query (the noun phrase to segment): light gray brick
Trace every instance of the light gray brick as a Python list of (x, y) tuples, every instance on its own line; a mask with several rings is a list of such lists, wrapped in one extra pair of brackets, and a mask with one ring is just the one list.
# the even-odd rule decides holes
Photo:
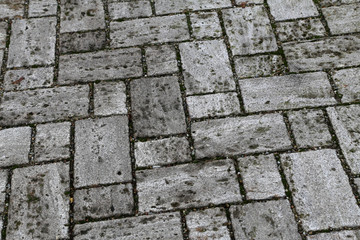
[(83, 117), (88, 115), (89, 101), (88, 97), (89, 93), (89, 87), (84, 85), (80, 86), (75, 86), (51, 88), (46, 89), (28, 90), (20, 92), (5, 92), (2, 99), (2, 103), (0, 107), (0, 124), (7, 125), (11, 125), (47, 122), (57, 120), (62, 120), (73, 117)]
[(171, 167), (139, 171), (136, 173), (139, 208), (139, 212), (157, 212), (165, 210), (170, 210), (182, 208), (199, 207), (205, 206), (211, 204), (220, 204), (238, 201), (241, 201), (241, 197), (235, 169), (231, 160), (221, 160), (204, 163), (179, 165)]
[(135, 142), (135, 151), (136, 167), (144, 167), (164, 165), (183, 162), (190, 161), (192, 160), (190, 154), (190, 148), (188, 140), (184, 137), (172, 137), (164, 139), (153, 140), (145, 142)]
[[(0, 49), (5, 48), (6, 46), (6, 39), (7, 35), (8, 23), (6, 22), (0, 22)], [(0, 59), (1, 61), (1, 57)]]
[(40, 17), (45, 16), (56, 15), (57, 13), (57, 1), (55, 0), (30, 0), (29, 3), (29, 17)]
[(10, 0), (12, 1), (6, 0), (0, 0), (0, 18), (7, 18), (7, 17), (11, 18), (16, 17), (22, 17), (24, 14), (24, 0)]
[(355, 32), (360, 32), (360, 2), (355, 4), (343, 5), (339, 6), (335, 6), (321, 9), (329, 27), (332, 34), (341, 34)]
[(8, 68), (17, 67), (37, 65), (53, 64), (55, 61), (55, 52), (56, 30), (56, 17), (50, 17), (48, 18), (43, 18), (21, 19), (15, 20), (12, 25), (9, 52), (7, 64)]
[(312, 231), (333, 228), (341, 228), (347, 226), (355, 226), (360, 224), (360, 210), (356, 203), (356, 201), (351, 189), (348, 178), (341, 165), (341, 162), (337, 156), (335, 150), (329, 149), (321, 150), (281, 155), (283, 168), (293, 196), (293, 201), (305, 231)]
[(0, 130), (0, 166), (8, 166), (20, 164), (24, 164), (28, 163), (29, 159), (28, 160), (28, 155), (30, 151), (31, 131), (31, 127), (18, 127), (16, 128), (12, 128)]
[(243, 55), (267, 52), (276, 51), (278, 49), (273, 31), (267, 14), (263, 6), (253, 6), (252, 7), (240, 8), (236, 8), (223, 10), (224, 23), (232, 51), (234, 55)]
[(152, 15), (152, 11), (151, 7), (150, 2), (149, 0), (110, 0), (108, 3), (109, 14), (112, 20), (113, 19), (135, 18), (138, 17), (147, 17)]
[(315, 235), (307, 236), (307, 240), (359, 240), (360, 238), (360, 231), (358, 230), (345, 230), (338, 232), (334, 232), (320, 233)]
[(199, 12), (200, 13), (194, 13), (190, 14), (190, 17), (192, 26), (193, 36), (198, 39), (200, 39), (208, 37), (221, 37), (222, 35), (222, 30), (220, 24), (220, 22), (216, 12), (207, 12), (203, 13)]
[(275, 197), (284, 197), (285, 195), (284, 189), (279, 171), (277, 167), (276, 161), (273, 155), (260, 155), (258, 156), (251, 156), (238, 159), (239, 168), (242, 179), (246, 192), (247, 199), (256, 200), (265, 199)]
[(239, 82), (246, 111), (251, 112), (285, 109), (298, 108), (309, 106), (319, 106), (331, 104), (335, 104), (336, 102), (333, 91), (325, 73), (321, 72), (314, 73), (310, 73), (280, 76), (270, 77), (266, 78), (248, 79), (239, 80)]
[(319, 14), (315, 5), (313, 1), (311, 0), (268, 0), (268, 2), (270, 9), (271, 13), (274, 17), (276, 21), (293, 19), (318, 16)]
[(5, 206), (6, 188), (8, 183), (8, 174), (9, 174), (7, 170), (1, 170), (0, 173), (0, 211), (2, 212), (4, 210)]
[(326, 7), (334, 5), (348, 4), (352, 3), (356, 3), (360, 2), (360, 0), (319, 0), (319, 5), (320, 3), (321, 7)]
[(181, 240), (183, 239), (182, 235), (180, 213), (176, 212), (174, 213), (168, 213), (153, 215), (127, 218), (97, 222), (87, 223), (79, 225), (75, 225), (74, 232), (74, 240), (87, 240), (110, 239), (147, 239), (169, 240), (167, 239), (176, 240)]
[(162, 74), (167, 74), (177, 72), (178, 70), (175, 48), (173, 46), (169, 45), (161, 45), (157, 46), (153, 46), (146, 48), (146, 59), (148, 74), (149, 76), (153, 75)]
[(185, 10), (201, 10), (219, 8), (226, 7), (230, 7), (231, 5), (231, 1), (229, 0), (155, 0), (155, 6), (157, 15), (158, 14), (162, 14), (178, 12), (182, 12)]
[(234, 230), (235, 240), (245, 239), (256, 239), (279, 240), (300, 240), (301, 236), (299, 235), (296, 223), (288, 201), (286, 200), (277, 200), (279, 201), (259, 202), (251, 203), (239, 206), (231, 206), (230, 209), (231, 217)]
[(96, 218), (109, 217), (113, 215), (128, 214), (132, 213), (134, 203), (133, 199), (132, 184), (125, 184), (123, 185), (114, 185), (103, 187), (86, 189), (76, 190), (74, 194), (74, 217), (75, 221), (83, 220), (88, 217), (92, 218)]
[(99, 115), (103, 116), (115, 114), (127, 114), (126, 99), (126, 87), (124, 82), (104, 82), (95, 84), (94, 96), (94, 111), (95, 115)]
[(42, 87), (49, 87), (53, 84), (54, 72), (53, 67), (46, 67), (44, 68), (21, 69), (19, 70), (8, 70), (5, 75), (4, 80), (4, 89), (8, 91), (11, 90), (24, 90)]
[(188, 95), (192, 94), (218, 92), (233, 90), (236, 88), (225, 44), (222, 40), (212, 40), (210, 41), (184, 43), (180, 44), (179, 47), (181, 55), (186, 91)]
[(260, 4), (264, 2), (264, 0), (252, 0), (248, 1), (240, 0), (235, 0), (235, 3), (238, 5), (240, 5), (245, 2), (248, 4), (249, 3)]
[(69, 164), (61, 163), (52, 164), (15, 169), (12, 178), (12, 195), (10, 201), (9, 214), (7, 230), (7, 239), (11, 240), (28, 239), (53, 239), (68, 238), (69, 206), (69, 197), (65, 195), (69, 190)]
[(146, 43), (162, 43), (187, 40), (191, 37), (189, 35), (186, 17), (185, 15), (175, 15), (171, 16), (166, 16), (142, 19), (138, 19), (120, 22), (110, 22), (110, 27), (111, 47), (124, 47), (129, 46), (142, 45)]
[(74, 52), (93, 51), (104, 49), (106, 45), (106, 34), (104, 30), (98, 30), (100, 31), (82, 32), (68, 33), (64, 33), (60, 35), (60, 50), (61, 54)]
[(355, 68), (353, 69), (347, 69), (336, 71), (336, 72), (332, 74), (333, 79), (338, 89), (338, 93), (342, 95), (341, 100), (343, 103), (347, 103), (355, 101), (360, 101), (360, 68)]
[(291, 143), (287, 133), (285, 124), (281, 115), (277, 114), (266, 114), (268, 115), (253, 116), (234, 118), (229, 118), (213, 120), (209, 120), (201, 122), (196, 122), (192, 124), (192, 135), (194, 139), (196, 158), (223, 156), (229, 156), (241, 154), (270, 151), (283, 150), (291, 148)]
[(74, 169), (75, 173), (74, 182), (75, 187), (80, 187), (92, 185), (114, 183), (118, 182), (131, 181), (132, 179), (128, 122), (127, 116), (115, 116), (113, 117), (109, 117), (97, 119), (89, 119), (77, 121), (75, 125), (75, 160)]

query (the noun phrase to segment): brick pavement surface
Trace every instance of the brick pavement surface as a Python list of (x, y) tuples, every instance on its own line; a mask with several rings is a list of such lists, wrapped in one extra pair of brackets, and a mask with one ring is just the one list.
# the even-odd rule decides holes
[(0, 0), (0, 239), (5, 240), (100, 240), (104, 239), (225, 240), (360, 240), (360, 0), (43, 0)]

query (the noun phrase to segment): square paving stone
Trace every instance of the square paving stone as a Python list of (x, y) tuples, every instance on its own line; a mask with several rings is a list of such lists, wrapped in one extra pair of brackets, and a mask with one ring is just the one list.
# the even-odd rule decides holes
[(225, 210), (222, 208), (215, 208), (211, 209), (207, 209), (193, 212), (191, 212), (186, 216), (186, 220), (187, 226), (189, 230), (189, 235), (190, 239), (214, 239), (229, 240), (231, 239), (229, 233), (227, 226), (228, 223)]
[(311, 0), (268, 0), (268, 2), (270, 9), (271, 13), (274, 17), (276, 21), (293, 19), (318, 16), (319, 14), (315, 5), (313, 1)]
[(104, 30), (98, 30), (100, 31), (82, 32), (68, 33), (64, 33), (60, 35), (60, 50), (61, 54), (77, 52), (90, 51), (94, 51), (104, 49), (106, 45), (106, 34)]
[(231, 160), (221, 160), (204, 163), (192, 164), (187, 164), (164, 168), (145, 170), (136, 172), (139, 207), (139, 212), (155, 212), (185, 208), (198, 207), (202, 207), (211, 204), (221, 204), (241, 201), (240, 190), (234, 166)]
[(7, 35), (8, 23), (6, 22), (0, 22), (0, 49), (6, 47), (6, 39)]
[(74, 215), (75, 221), (83, 220), (88, 217), (92, 218), (96, 218), (109, 217), (114, 215), (127, 214), (132, 214), (134, 202), (133, 198), (132, 185), (130, 184), (125, 184), (123, 185), (115, 185), (104, 187), (86, 189), (76, 190), (74, 194)]
[(103, 116), (115, 114), (127, 114), (126, 101), (126, 87), (124, 82), (105, 82), (95, 84), (94, 96), (94, 111), (95, 115), (101, 115)]
[(62, 123), (57, 123), (41, 124), (37, 125), (36, 130), (35, 153), (35, 161), (38, 162), (55, 160), (60, 159), (65, 159), (70, 157), (70, 126), (71, 126), (70, 122), (64, 122)]
[(11, 240), (28, 239), (59, 239), (68, 237), (69, 207), (69, 198), (66, 194), (69, 190), (70, 181), (69, 178), (69, 166), (64, 163), (57, 163), (52, 164), (15, 169), (12, 178), (12, 192), (10, 201), (8, 222), (7, 231), (7, 239)]
[(290, 123), (291, 124), (291, 128), (294, 134), (297, 146), (301, 148), (310, 147), (314, 147), (330, 145), (332, 144), (332, 138), (325, 120), (323, 112), (320, 110), (303, 110), (301, 111), (291, 112), (288, 114)]
[(345, 69), (337, 71), (332, 76), (336, 85), (338, 88), (338, 93), (342, 96), (341, 100), (344, 104), (345, 103), (356, 101), (360, 101), (360, 68), (356, 68), (352, 69)]
[(260, 115), (244, 117), (219, 119), (196, 122), (192, 124), (192, 135), (194, 139), (195, 152), (196, 158), (214, 157), (221, 156), (229, 156), (259, 152), (283, 150), (291, 148), (291, 144), (283, 118), (280, 114), (268, 114), (266, 115)]
[(45, 16), (56, 15), (57, 13), (57, 1), (55, 0), (30, 0), (29, 3), (29, 17), (40, 17)]
[(177, 134), (186, 132), (185, 115), (182, 103), (180, 89), (177, 76), (170, 76), (166, 77), (137, 79), (130, 82), (131, 95), (131, 101), (133, 117), (134, 133), (135, 137), (147, 137), (161, 135)]
[(196, 39), (200, 39), (208, 37), (221, 37), (222, 35), (222, 31), (217, 13), (215, 12), (200, 12), (198, 13), (191, 13), (190, 16), (192, 27), (193, 35)]
[(276, 23), (277, 33), (278, 31), (279, 38), (282, 42), (299, 40), (311, 38), (320, 37), (326, 36), (326, 31), (324, 26), (319, 18), (311, 18), (309, 19), (303, 19), (295, 21), (287, 22), (280, 22)]
[(152, 15), (152, 11), (150, 1), (148, 0), (109, 0), (108, 3), (109, 14), (112, 20), (113, 19), (135, 18), (138, 17), (147, 17)]
[(307, 236), (307, 240), (359, 240), (360, 238), (360, 231), (358, 230), (342, 230), (344, 231), (336, 232), (320, 233), (315, 235), (309, 236)]
[(229, 0), (155, 0), (155, 5), (156, 13), (159, 14), (164, 14), (178, 12), (182, 12), (185, 10), (201, 10), (219, 8), (226, 7), (230, 7), (231, 5), (231, 1)]
[(14, 70), (8, 70), (5, 75), (4, 80), (4, 88), (6, 91), (17, 90), (24, 90), (42, 87), (49, 87), (53, 84), (54, 72), (54, 67), (48, 67), (44, 68), (39, 68), (26, 69)]
[(339, 6), (335, 6), (321, 9), (329, 27), (332, 34), (341, 34), (355, 32), (360, 32), (360, 3), (344, 5)]
[(20, 164), (25, 164), (29, 162), (29, 157), (31, 137), (31, 127), (19, 127), (17, 128), (12, 128), (0, 130), (0, 167), (15, 165)]
[(146, 48), (146, 59), (148, 74), (149, 75), (165, 74), (177, 72), (178, 70), (177, 59), (175, 50), (174, 46), (168, 45), (160, 45), (158, 46), (153, 46)]
[(6, 187), (8, 183), (8, 174), (9, 174), (7, 170), (1, 170), (0, 173), (0, 211), (3, 211), (5, 207)]
[(121, 78), (136, 77), (142, 76), (142, 72), (141, 53), (140, 49), (132, 48), (126, 48), (128, 49), (107, 50), (96, 52), (85, 53), (60, 56), (59, 65), (59, 75), (58, 80), (60, 84), (66, 84), (86, 82), (90, 82), (100, 80), (108, 80)]
[(177, 212), (173, 213), (167, 213), (154, 215), (134, 217), (115, 220), (87, 223), (79, 225), (75, 225), (74, 230), (74, 240), (87, 240), (110, 239), (143, 239), (172, 240), (182, 240), (183, 238), (182, 234), (180, 214)]
[(172, 137), (164, 139), (154, 140), (144, 142), (135, 142), (135, 151), (136, 167), (144, 167), (164, 165), (176, 163), (186, 162), (192, 160), (190, 154), (190, 148), (188, 140), (184, 137)]
[(112, 117), (109, 117), (97, 119), (89, 119), (77, 121), (75, 125), (75, 162), (74, 167), (75, 177), (74, 184), (77, 188), (91, 185), (115, 183), (120, 182), (131, 181), (132, 177), (128, 123), (127, 116), (116, 116)]
[(21, 91), (22, 92), (5, 92), (2, 99), (2, 104), (0, 107), (0, 124), (5, 125), (9, 125), (26, 124), (46, 122), (57, 120), (64, 120), (73, 117), (83, 117), (88, 115), (89, 103), (89, 87), (85, 85), (80, 86), (76, 86), (62, 87), (42, 89)]
[(152, 43), (161, 43), (181, 41), (190, 39), (190, 35), (189, 35), (186, 17), (185, 15), (173, 15), (171, 16), (166, 16), (132, 20), (119, 22), (111, 22), (110, 27), (111, 47), (123, 47), (140, 45)]
[(12, 25), (8, 58), (7, 66), (10, 68), (15, 67), (52, 64), (55, 62), (55, 53), (56, 31), (56, 17), (50, 17), (48, 18), (43, 18), (21, 19), (15, 20)]
[(222, 40), (212, 40), (210, 41), (183, 43), (179, 45), (181, 55), (186, 91), (188, 95), (203, 93), (208, 93), (224, 91), (235, 90), (236, 88), (232, 73), (229, 59), (225, 44)]
[(222, 11), (223, 13), (224, 23), (232, 51), (234, 55), (243, 55), (276, 51), (278, 49), (274, 33), (267, 14), (263, 6), (253, 6), (251, 7), (227, 9)]
[(6, 0), (0, 0), (0, 18), (11, 18), (17, 16), (22, 17), (24, 14), (24, 0), (10, 0), (12, 1)]
[(102, 0), (71, 0), (73, 1), (65, 0), (60, 0), (61, 12), (60, 31), (61, 33), (101, 29), (105, 29), (105, 16), (103, 4)]
[(247, 198), (253, 200), (265, 199), (275, 197), (284, 197), (285, 195), (284, 189), (279, 171), (277, 167), (276, 161), (273, 155), (260, 155), (258, 156), (251, 156), (242, 158), (238, 158), (237, 162), (238, 161), (240, 172), (245, 189)]
[(317, 72), (315, 73), (310, 73), (290, 75), (270, 77), (266, 78), (246, 79), (239, 80), (240, 87), (246, 111), (251, 112), (286, 109), (299, 108), (309, 106), (319, 106), (332, 104), (336, 103), (332, 89), (325, 72)]
[(323, 150), (286, 154), (281, 155), (283, 168), (292, 193), (294, 204), (301, 220), (304, 231), (313, 231), (332, 228), (341, 228), (347, 226), (355, 226), (360, 224), (360, 210), (357, 204), (350, 185), (348, 178), (341, 165), (341, 161), (337, 156), (335, 150), (329, 149)]

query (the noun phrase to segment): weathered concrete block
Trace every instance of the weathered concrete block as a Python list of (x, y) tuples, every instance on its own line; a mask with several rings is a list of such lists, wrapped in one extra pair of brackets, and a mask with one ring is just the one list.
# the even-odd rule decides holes
[(8, 91), (15, 90), (24, 90), (42, 87), (49, 87), (53, 84), (54, 72), (53, 67), (48, 67), (44, 68), (36, 68), (28, 69), (12, 70), (8, 70), (5, 75), (4, 80), (4, 89)]
[(348, 4), (352, 3), (356, 3), (360, 2), (360, 0), (319, 0), (319, 4), (323, 7), (326, 7), (334, 5)]
[(215, 12), (207, 12), (203, 13), (199, 12), (200, 13), (194, 13), (190, 14), (191, 23), (192, 25), (193, 35), (196, 39), (200, 39), (208, 37), (221, 37), (222, 35), (222, 31), (217, 13)]
[(182, 12), (185, 10), (201, 10), (218, 8), (225, 7), (230, 7), (231, 5), (231, 1), (229, 0), (155, 0), (155, 6), (157, 15), (158, 14), (164, 14), (178, 12)]
[(5, 207), (5, 203), (6, 191), (6, 187), (8, 183), (8, 174), (9, 174), (7, 170), (1, 170), (0, 173), (0, 208), (2, 212)]
[(98, 31), (84, 32), (76, 33), (78, 32), (72, 33), (64, 33), (60, 35), (60, 51), (62, 54), (67, 53), (73, 52), (94, 51), (102, 49), (104, 49), (106, 45), (106, 35), (104, 30), (100, 30)]
[(109, 0), (108, 3), (109, 14), (112, 20), (113, 19), (135, 18), (138, 17), (148, 17), (152, 15), (152, 11), (150, 3), (150, 1), (146, 0), (135, 0), (130, 1), (116, 0)]
[(326, 35), (326, 31), (320, 19), (318, 18), (311, 18), (309, 19), (304, 19), (288, 22), (280, 22), (276, 23), (277, 30), (279, 37), (279, 38), (282, 42), (289, 41), (293, 41), (317, 37), (322, 37)]
[(320, 233), (315, 235), (307, 236), (307, 240), (327, 240), (331, 239), (336, 240), (347, 240), (345, 239), (352, 240), (359, 240), (360, 238), (360, 231), (358, 230), (342, 230), (344, 231), (336, 232)]
[(160, 74), (166, 74), (173, 73), (178, 71), (177, 59), (175, 49), (173, 46), (169, 45), (161, 45), (157, 46), (153, 46), (146, 48), (146, 59), (148, 74), (150, 76)]
[(311, 0), (268, 0), (268, 2), (270, 9), (271, 13), (274, 17), (276, 21), (293, 19), (318, 16), (319, 14), (315, 5), (313, 1)]
[(341, 34), (355, 32), (360, 32), (360, 2), (355, 4), (343, 5), (339, 6), (335, 6), (321, 9), (322, 11), (332, 34)]
[(5, 0), (1, 0), (0, 3), (0, 18), (11, 18), (16, 16), (17, 17), (22, 17), (24, 14), (24, 1), (22, 0), (13, 0), (9, 1)]
[(39, 17), (56, 15), (57, 13), (57, 1), (55, 0), (30, 0), (29, 3), (29, 17)]
[[(8, 23), (6, 22), (0, 22), (0, 49), (5, 48), (6, 46), (6, 39), (7, 35)], [(1, 3), (0, 5), (1, 7)]]
[(94, 111), (95, 115), (99, 115), (103, 116), (115, 114), (127, 114), (126, 99), (126, 87), (124, 82), (103, 82), (95, 85), (94, 96)]
[(338, 93), (342, 95), (341, 100), (344, 104), (345, 103), (356, 101), (360, 101), (360, 68), (356, 68), (352, 69), (345, 69), (337, 71), (334, 73), (332, 75), (335, 83), (338, 88)]

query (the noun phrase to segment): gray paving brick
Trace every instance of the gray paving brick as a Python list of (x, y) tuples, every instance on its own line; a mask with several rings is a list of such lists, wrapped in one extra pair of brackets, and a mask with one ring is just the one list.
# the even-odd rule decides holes
[(13, 128), (0, 130), (0, 166), (8, 166), (20, 164), (24, 164), (28, 163), (29, 159), (28, 160), (28, 155), (30, 151), (31, 131), (31, 127), (20, 127), (16, 128)]
[(181, 98), (180, 89), (178, 82), (178, 78), (175, 76), (167, 76), (169, 77), (147, 78), (133, 80), (130, 84), (131, 94), (131, 100), (133, 119), (134, 133), (135, 137), (147, 137), (151, 136), (184, 133), (186, 132), (185, 116)]
[(44, 68), (34, 68), (30, 69), (12, 70), (8, 70), (5, 75), (4, 80), (4, 89), (8, 91), (11, 90), (25, 90), (34, 88), (45, 87), (49, 87), (53, 84), (54, 72), (53, 67), (46, 67)]
[(315, 235), (309, 236), (307, 236), (307, 240), (359, 240), (360, 238), (360, 231), (358, 230), (345, 230), (338, 232), (320, 233)]
[(187, 97), (188, 108), (191, 119), (192, 118), (212, 117), (217, 116), (224, 116), (232, 114), (240, 114), (240, 105), (239, 100), (236, 93), (222, 93), (212, 94), (197, 96), (191, 96)]
[(193, 164), (188, 164), (170, 167), (139, 171), (136, 173), (139, 208), (139, 212), (155, 212), (182, 208), (197, 207), (205, 206), (211, 204), (220, 204), (238, 201), (241, 201), (241, 196), (234, 166), (231, 160), (220, 160), (205, 163)]
[(335, 104), (336, 102), (333, 91), (325, 73), (321, 72), (314, 73), (297, 74), (293, 75), (279, 76), (265, 78), (247, 79), (239, 80), (239, 82), (246, 111), (251, 112), (284, 109), (299, 108), (309, 106), (319, 106), (331, 104)]
[(129, 49), (108, 50), (91, 53), (84, 53), (60, 56), (59, 71), (59, 75), (58, 80), (60, 84), (65, 84), (85, 82), (123, 78), (134, 77), (138, 77), (142, 75), (141, 53), (140, 49), (128, 48)]
[[(191, 37), (189, 35), (186, 17), (185, 15), (172, 15), (174, 16), (153, 17), (155, 18), (138, 19), (120, 22), (110, 22), (110, 27), (111, 47), (124, 47), (129, 46), (142, 45), (146, 43), (161, 43), (179, 41), (187, 40)], [(141, 34), (137, 33), (141, 32)]]
[(6, 46), (6, 39), (8, 24), (7, 22), (0, 22), (0, 49), (5, 48)]
[(176, 212), (174, 213), (167, 213), (155, 215), (144, 216), (105, 221), (99, 222), (87, 223), (79, 225), (75, 225), (74, 232), (74, 240), (86, 240), (109, 239), (148, 239), (169, 240), (167, 239), (176, 240), (181, 240), (183, 239), (182, 235), (180, 214)]
[(323, 40), (286, 43), (283, 44), (284, 53), (287, 59), (288, 65), (291, 72), (316, 70), (327, 69), (350, 66), (355, 66), (360, 64), (360, 35), (354, 35), (350, 36), (341, 36), (324, 39)]
[(271, 198), (272, 197), (284, 197), (285, 195), (284, 189), (279, 171), (277, 167), (276, 161), (273, 155), (260, 155), (258, 156), (251, 156), (238, 159), (239, 168), (242, 179), (246, 192), (247, 199), (255, 200)]
[(339, 6), (335, 6), (321, 9), (322, 11), (332, 34), (339, 34), (355, 32), (360, 32), (360, 2), (355, 4), (343, 5)]
[(263, 55), (261, 56), (239, 57), (234, 57), (234, 61), (236, 72), (239, 78), (259, 77), (271, 75), (278, 75), (284, 72), (284, 63), (282, 57), (278, 55)]
[(152, 15), (152, 11), (151, 7), (150, 2), (149, 0), (110, 0), (108, 3), (109, 14), (112, 20), (113, 19), (135, 18), (138, 17), (147, 17)]
[(229, 240), (231, 239), (228, 231), (227, 224), (228, 224), (225, 210), (222, 208), (214, 208), (212, 209), (207, 209), (194, 212), (190, 212), (186, 217), (187, 226), (189, 230), (189, 239), (210, 239)]
[(282, 150), (291, 148), (291, 143), (288, 136), (285, 124), (281, 115), (277, 114), (266, 114), (268, 115), (253, 116), (234, 118), (219, 119), (193, 123), (192, 126), (192, 135), (194, 139), (196, 158), (223, 156), (227, 156), (259, 152)]
[(134, 203), (132, 189), (132, 184), (125, 184), (123, 185), (113, 185), (104, 187), (76, 190), (74, 194), (74, 217), (75, 221), (83, 220), (87, 217), (94, 218), (108, 217), (113, 215), (128, 214), (132, 213)]
[(354, 181), (357, 186), (359, 192), (360, 188), (360, 178), (354, 178)]
[(69, 165), (62, 163), (55, 163), (46, 165), (15, 169), (12, 178), (12, 193), (10, 201), (9, 214), (7, 230), (7, 239), (11, 240), (28, 239), (53, 239), (68, 238), (69, 206), (69, 197), (65, 195), (69, 190)]
[(188, 140), (184, 137), (172, 137), (164, 139), (154, 140), (144, 142), (135, 142), (135, 152), (136, 166), (139, 167), (157, 166), (183, 162), (190, 161), (192, 160), (190, 154), (190, 148)]
[(352, 69), (346, 69), (337, 71), (332, 74), (333, 79), (338, 89), (338, 93), (342, 95), (341, 100), (344, 104), (345, 103), (356, 101), (360, 101), (360, 68), (356, 68)]
[(6, 187), (8, 183), (8, 171), (6, 170), (1, 170), (0, 173), (0, 212), (2, 212), (4, 210), (5, 206), (6, 188)]
[(2, 63), (4, 55), (4, 50), (0, 49), (0, 69), (2, 67)]
[(60, 35), (60, 51), (62, 54), (67, 53), (73, 52), (92, 51), (100, 50), (105, 48), (106, 44), (106, 34), (104, 30), (100, 30), (98, 31), (74, 33), (64, 33)]
[(81, 187), (90, 185), (114, 183), (119, 182), (130, 181), (132, 180), (129, 138), (128, 121), (127, 116), (116, 116), (97, 119), (89, 119), (77, 121), (75, 125), (75, 161), (74, 168), (75, 174), (74, 183), (75, 187)]
[(61, 5), (61, 16), (60, 31), (61, 33), (70, 32), (83, 31), (87, 30), (104, 29), (105, 27), (105, 16), (103, 4), (101, 0), (75, 0), (71, 1), (65, 0), (60, 0)]
[(7, 17), (11, 18), (16, 16), (21, 17), (24, 15), (24, 0), (10, 0), (12, 1), (4, 0), (0, 0), (0, 18), (7, 18)]
[(14, 21), (12, 25), (10, 42), (7, 66), (10, 68), (13, 67), (18, 67), (36, 65), (54, 64), (55, 60), (56, 22), (56, 17), (51, 17), (47, 18), (19, 19)]
[(89, 101), (88, 97), (89, 93), (89, 86), (75, 86), (51, 88), (47, 89), (28, 90), (20, 92), (5, 92), (2, 99), (2, 103), (0, 107), (0, 124), (5, 125), (14, 125), (28, 123), (38, 123), (66, 119), (72, 117), (83, 117), (88, 115)]
[(70, 126), (71, 126), (70, 122), (65, 122), (61, 123), (57, 123), (41, 124), (37, 125), (36, 130), (35, 153), (35, 162), (49, 161), (53, 160), (70, 158)]
[(234, 55), (243, 55), (267, 52), (276, 51), (278, 49), (274, 33), (273, 33), (270, 21), (264, 7), (260, 6), (252, 6), (254, 7), (236, 8), (223, 10), (224, 23), (231, 47), (231, 49)]
[[(246, 3), (249, 3), (260, 4), (264, 2), (264, 0), (249, 0), (251, 1), (246, 1)], [(237, 5), (241, 5), (244, 1), (245, 0), (235, 0), (235, 2)]]
[(45, 16), (56, 15), (57, 13), (57, 1), (55, 0), (30, 0), (29, 3), (29, 17), (40, 17)]
[(218, 8), (225, 7), (230, 7), (231, 5), (231, 1), (229, 0), (155, 0), (155, 6), (157, 15), (158, 14), (162, 14), (178, 12), (182, 12), (185, 10), (201, 10)]
[(285, 154), (281, 156), (284, 171), (292, 193), (294, 203), (305, 231), (312, 231), (331, 228), (339, 228), (347, 226), (355, 226), (360, 224), (360, 211), (353, 194), (347, 177), (336, 154), (336, 151), (331, 149), (297, 153)]
[(105, 82), (95, 84), (94, 96), (94, 111), (95, 115), (99, 115), (103, 116), (115, 114), (127, 114), (126, 99), (126, 85), (122, 82)]
[(319, 0), (319, 4), (323, 7), (325, 7), (335, 5), (347, 4), (360, 2), (360, 0)]
[(280, 240), (286, 240), (290, 239), (295, 240), (300, 240), (301, 238), (298, 232), (297, 226), (288, 201), (286, 200), (280, 200), (276, 201), (252, 203), (239, 206), (231, 206), (230, 210), (232, 222), (234, 230), (235, 240), (246, 239), (257, 239)]
[(328, 108), (327, 111), (339, 142), (340, 146), (348, 164), (349, 164), (351, 171), (356, 174), (360, 174), (360, 161), (359, 163), (360, 150), (359, 148), (360, 144), (359, 142), (360, 138), (359, 131), (360, 127), (358, 119), (360, 116), (360, 106), (356, 105), (351, 105), (349, 106), (340, 107), (332, 108)]
[(203, 13), (199, 12), (200, 13), (194, 13), (190, 14), (190, 17), (192, 25), (193, 36), (198, 39), (200, 39), (208, 37), (221, 37), (222, 35), (222, 31), (217, 13), (215, 12), (207, 12)]
[(276, 21), (293, 19), (318, 16), (319, 14), (315, 5), (313, 1), (311, 0), (268, 0), (268, 2), (270, 9), (271, 13), (274, 17)]
[(313, 147), (331, 145), (332, 143), (332, 138), (325, 120), (323, 112), (320, 110), (301, 110), (303, 111), (290, 112), (288, 115), (292, 130), (298, 147), (304, 148), (307, 147)]
[(159, 46), (154, 46), (146, 48), (146, 55), (147, 70), (148, 70), (147, 74), (150, 76), (160, 74), (165, 74), (177, 72), (178, 70), (175, 48), (173, 46), (169, 45), (161, 45)]
[(235, 84), (225, 44), (222, 40), (213, 40), (209, 41), (185, 43), (180, 44), (179, 47), (181, 55), (186, 91), (189, 96), (191, 94), (217, 92), (224, 91), (235, 90)]
[(317, 37), (321, 37), (326, 36), (326, 31), (320, 19), (318, 18), (311, 18), (307, 19), (303, 19), (295, 21), (287, 22), (280, 22), (276, 23), (277, 30), (279, 38), (282, 42), (287, 41), (292, 41), (305, 39)]

